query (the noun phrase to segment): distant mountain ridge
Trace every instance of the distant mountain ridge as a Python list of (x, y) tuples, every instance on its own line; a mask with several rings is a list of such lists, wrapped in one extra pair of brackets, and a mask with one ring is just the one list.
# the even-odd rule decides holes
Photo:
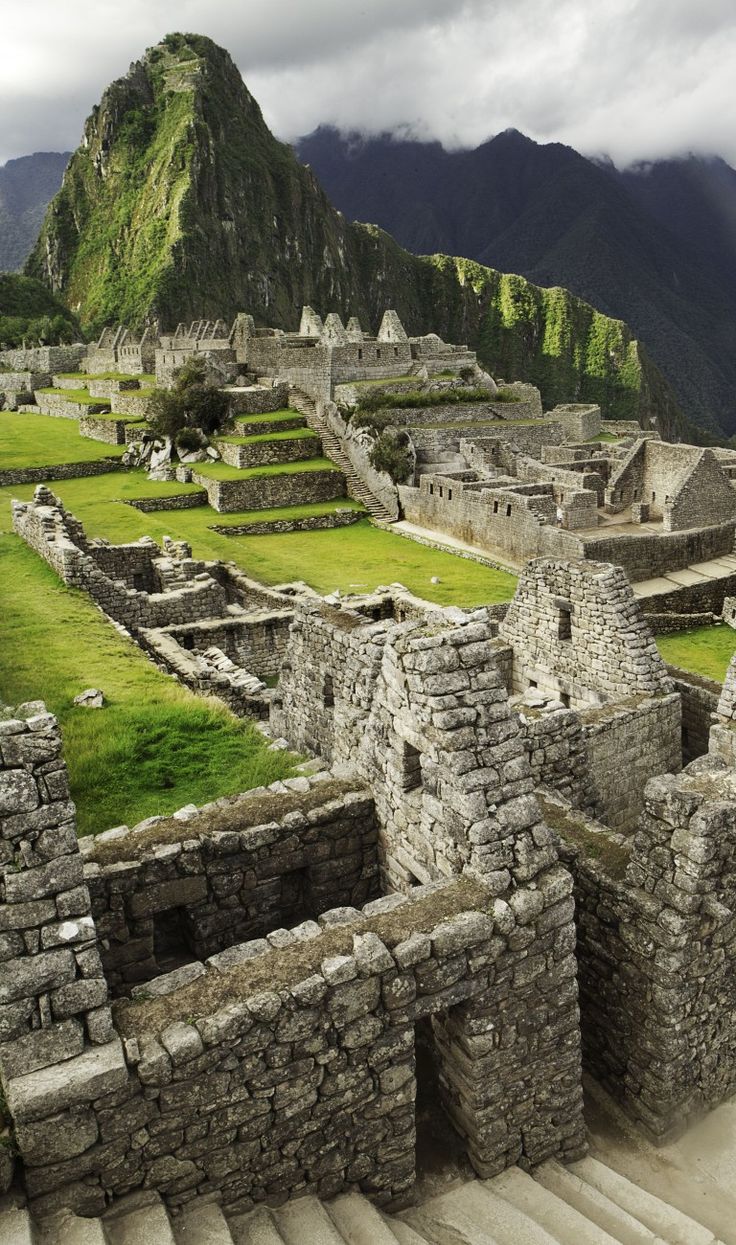
[(298, 156), (315, 171), (333, 202), (350, 219), (374, 221), (415, 254), (449, 251), (508, 272), (516, 272), (543, 286), (562, 285), (607, 314), (629, 322), (670, 382), (686, 415), (713, 431), (736, 432), (736, 172), (721, 159), (693, 157), (655, 162), (619, 172), (613, 165), (592, 161), (560, 143), (539, 145), (512, 129), (472, 150), (446, 152), (441, 145), (383, 136), (363, 138), (323, 126), (294, 145)]
[(59, 189), (71, 153), (39, 152), (10, 161), (0, 167), (0, 271), (17, 271), (21, 269), (38, 236), (48, 204)]
[(605, 315), (562, 288), (541, 289), (520, 276), (504, 274), (470, 260), (444, 255), (414, 257), (374, 225), (351, 224), (332, 206), (313, 173), (300, 164), (290, 147), (275, 140), (228, 53), (203, 36), (174, 34), (149, 51), (106, 90), (85, 125), (84, 140), (71, 159), (61, 189), (52, 202), (25, 270), (60, 296), (90, 334), (115, 320), (137, 327), (156, 317), (168, 328), (180, 320), (226, 317), (247, 309), (259, 324), (294, 329), (302, 303), (359, 317), (366, 328), (376, 328), (386, 307), (395, 307), (410, 334), (435, 331), (450, 341), (470, 344), (497, 376), (537, 383), (548, 406), (560, 401), (596, 401), (608, 416), (655, 422), (666, 435), (683, 431), (682, 415), (671, 390), (625, 322)]

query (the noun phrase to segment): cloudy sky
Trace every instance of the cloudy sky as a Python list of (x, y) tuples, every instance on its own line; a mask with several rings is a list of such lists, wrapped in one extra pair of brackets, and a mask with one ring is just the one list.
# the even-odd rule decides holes
[(61, 150), (77, 146), (84, 119), (108, 82), (126, 71), (130, 61), (172, 29), (205, 33), (229, 49), (275, 133), (290, 141), (323, 123), (370, 132), (398, 129), (454, 147), (474, 145), (511, 125), (540, 141), (562, 140), (589, 154), (609, 154), (618, 164), (686, 152), (719, 153), (736, 166), (736, 126), (732, 123), (736, 61), (736, 5), (733, 0), (176, 0), (1, 0), (3, 68), (0, 77), (0, 161), (37, 150)]

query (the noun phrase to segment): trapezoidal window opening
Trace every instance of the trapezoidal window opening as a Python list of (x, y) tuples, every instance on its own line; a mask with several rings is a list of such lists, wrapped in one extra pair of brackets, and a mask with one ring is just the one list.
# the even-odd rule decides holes
[(421, 753), (406, 741), (402, 741), (402, 749), (401, 756), (402, 768), (401, 785), (404, 792), (408, 792), (420, 789), (422, 785)]
[(572, 612), (571, 607), (560, 607), (558, 617), (558, 639), (563, 640), (571, 640), (571, 616)]
[(325, 707), (334, 707), (334, 685), (333, 676), (328, 674), (324, 678), (322, 695), (323, 697), (323, 703)]

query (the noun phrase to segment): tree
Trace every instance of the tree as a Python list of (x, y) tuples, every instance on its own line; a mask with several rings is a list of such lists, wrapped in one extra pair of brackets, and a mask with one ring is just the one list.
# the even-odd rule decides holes
[(156, 389), (150, 399), (148, 420), (155, 435), (170, 438), (175, 445), (184, 449), (192, 449), (223, 429), (230, 417), (228, 396), (220, 389), (207, 383), (207, 366), (204, 360), (191, 358), (175, 374), (173, 387), (168, 390)]

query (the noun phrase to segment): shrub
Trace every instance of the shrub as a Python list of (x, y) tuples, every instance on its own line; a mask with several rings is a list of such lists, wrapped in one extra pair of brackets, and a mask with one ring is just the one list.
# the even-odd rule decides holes
[(175, 374), (174, 384), (171, 390), (156, 389), (150, 399), (148, 420), (153, 431), (158, 436), (170, 438), (174, 444), (184, 449), (198, 448), (206, 439), (223, 430), (229, 419), (229, 402), (226, 394), (216, 386), (206, 383), (207, 364), (202, 360), (190, 359)]
[(395, 484), (405, 481), (411, 474), (413, 470), (413, 460), (410, 448), (410, 441), (408, 436), (405, 432), (388, 429), (380, 433), (370, 451), (370, 461), (375, 470), (387, 473)]

